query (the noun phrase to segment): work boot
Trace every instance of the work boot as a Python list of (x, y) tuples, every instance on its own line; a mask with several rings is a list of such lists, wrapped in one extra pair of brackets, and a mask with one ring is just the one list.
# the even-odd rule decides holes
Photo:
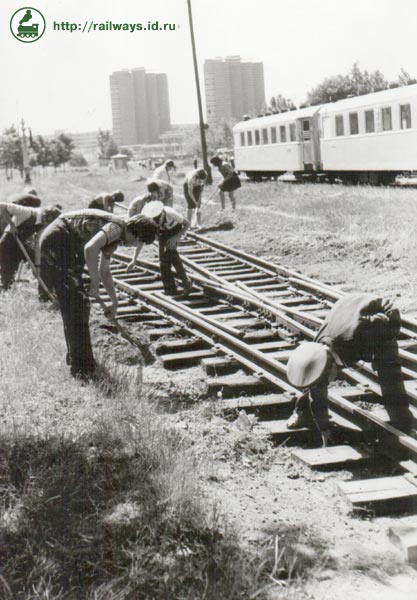
[(184, 286), (183, 295), (184, 297), (188, 297), (194, 290), (192, 283), (188, 280), (189, 281), (184, 282)]
[(305, 428), (305, 427), (310, 428), (312, 424), (312, 420), (311, 415), (304, 411), (295, 411), (290, 417), (287, 422), (287, 428), (292, 430), (296, 429)]

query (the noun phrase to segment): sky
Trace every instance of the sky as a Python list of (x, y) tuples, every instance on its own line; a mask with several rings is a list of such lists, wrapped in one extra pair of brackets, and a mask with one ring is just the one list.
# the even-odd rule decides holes
[[(31, 0), (29, 5), (41, 11), (46, 21), (46, 31), (39, 41), (29, 44), (18, 42), (10, 33), (10, 19), (17, 9), (28, 6), (15, 0), (0, 0), (0, 132), (23, 117), (35, 134), (47, 134), (55, 131), (80, 132), (112, 128), (109, 77), (112, 71), (127, 68), (143, 67), (168, 74), (172, 124), (198, 121), (197, 106), (186, 0)], [(201, 83), (204, 94), (203, 67), (204, 59), (238, 54), (245, 58), (264, 62), (266, 98), (280, 93), (298, 103), (304, 100), (308, 91), (325, 77), (347, 72), (357, 60), (361, 68), (371, 70), (380, 69), (388, 79), (395, 79), (402, 67), (417, 77), (417, 1), (410, 0), (319, 0), (192, 0), (194, 24)], [(145, 23), (149, 20), (175, 24), (176, 31), (107, 31), (75, 32), (54, 30), (54, 23), (70, 22), (79, 24), (90, 23)]]

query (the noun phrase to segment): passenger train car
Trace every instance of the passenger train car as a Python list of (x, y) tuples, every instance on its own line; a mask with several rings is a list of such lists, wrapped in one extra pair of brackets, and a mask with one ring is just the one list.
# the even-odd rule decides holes
[(417, 84), (341, 100), (336, 102), (243, 121), (233, 127), (235, 147), (235, 167), (255, 180), (264, 177), (277, 176), (289, 171), (300, 176), (307, 174), (311, 177), (324, 176), (331, 180), (338, 178), (348, 182), (379, 183), (388, 183), (404, 171), (417, 171)]

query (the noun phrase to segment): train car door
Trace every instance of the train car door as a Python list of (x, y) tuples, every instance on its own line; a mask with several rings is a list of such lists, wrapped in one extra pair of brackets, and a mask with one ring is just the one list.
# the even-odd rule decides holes
[(308, 171), (313, 169), (313, 160), (314, 152), (312, 144), (312, 120), (309, 118), (300, 119), (301, 123), (301, 135), (303, 146), (303, 160), (304, 170)]
[(317, 170), (319, 168), (320, 158), (319, 136), (318, 115), (316, 114), (311, 117), (300, 119), (300, 136), (302, 144), (302, 159), (304, 170), (307, 171)]

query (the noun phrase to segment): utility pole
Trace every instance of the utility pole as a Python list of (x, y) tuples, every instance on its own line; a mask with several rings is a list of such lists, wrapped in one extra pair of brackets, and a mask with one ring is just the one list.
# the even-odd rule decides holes
[(205, 126), (203, 116), (201, 94), (198, 69), (193, 24), (191, 4), (191, 0), (187, 0), (188, 8), (190, 32), (193, 57), (194, 69), (198, 103), (199, 119), (200, 133), (202, 153), (203, 163), (204, 168), (207, 173), (207, 183), (212, 185), (212, 179), (211, 168), (208, 162), (207, 153), (207, 148), (205, 132)]
[(31, 184), (30, 168), (29, 163), (29, 159), (27, 145), (27, 141), (25, 133), (25, 124), (23, 118), (22, 118), (21, 122), (22, 136), (21, 140), (22, 148), (23, 165), (24, 179), (24, 184)]

